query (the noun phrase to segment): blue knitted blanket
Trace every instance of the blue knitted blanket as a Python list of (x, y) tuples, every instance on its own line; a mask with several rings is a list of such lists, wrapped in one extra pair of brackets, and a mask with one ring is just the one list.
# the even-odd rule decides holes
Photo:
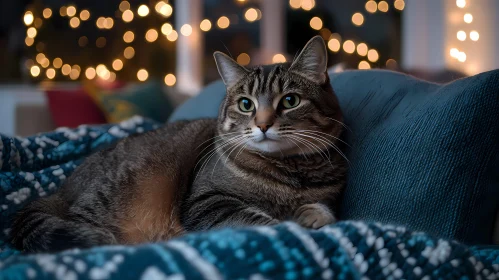
[(61, 128), (53, 132), (26, 138), (1, 137), (0, 146), (0, 279), (172, 279), (334, 279), (360, 279), (364, 277), (376, 279), (428, 279), (432, 278), (463, 279), (499, 279), (499, 247), (482, 248), (466, 246), (453, 241), (435, 238), (423, 233), (411, 232), (402, 227), (350, 221), (346, 221), (317, 230), (304, 229), (293, 223), (285, 223), (272, 227), (256, 227), (195, 233), (168, 242), (130, 246), (111, 246), (82, 250), (75, 249), (54, 254), (25, 255), (11, 248), (5, 241), (8, 236), (11, 216), (31, 200), (53, 193), (88, 154), (108, 146), (123, 137), (157, 128), (158, 124), (141, 118), (136, 117), (119, 124), (89, 127), (84, 126), (74, 129)]

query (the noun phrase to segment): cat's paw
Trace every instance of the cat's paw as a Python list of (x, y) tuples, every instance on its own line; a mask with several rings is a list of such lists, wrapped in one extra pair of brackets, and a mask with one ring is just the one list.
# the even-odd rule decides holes
[(336, 222), (335, 218), (331, 211), (323, 204), (316, 203), (314, 204), (306, 204), (300, 207), (295, 211), (294, 220), (300, 225), (304, 227), (316, 229), (323, 227), (324, 225), (331, 224)]

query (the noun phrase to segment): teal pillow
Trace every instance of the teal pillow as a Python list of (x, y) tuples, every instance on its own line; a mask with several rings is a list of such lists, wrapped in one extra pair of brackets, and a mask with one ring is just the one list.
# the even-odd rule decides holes
[[(499, 70), (488, 72), (442, 85), (425, 82), (403, 74), (380, 70), (361, 70), (331, 74), (331, 82), (337, 95), (344, 114), (344, 121), (351, 131), (346, 131), (343, 137), (353, 147), (346, 151), (351, 163), (340, 214), (341, 219), (365, 220), (404, 225), (414, 230), (422, 231), (442, 237), (455, 239), (470, 244), (491, 244), (495, 214), (498, 210), (499, 186)], [(218, 107), (225, 91), (221, 82), (209, 86), (198, 96), (190, 100), (176, 111), (171, 120), (217, 117)]]

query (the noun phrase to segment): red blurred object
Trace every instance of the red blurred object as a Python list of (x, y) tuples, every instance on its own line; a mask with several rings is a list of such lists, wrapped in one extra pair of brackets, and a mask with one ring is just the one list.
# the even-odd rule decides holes
[(63, 90), (59, 89), (52, 89), (46, 91), (47, 100), (54, 123), (59, 127), (61, 126), (68, 127), (76, 127), (83, 124), (103, 124), (107, 122), (104, 115), (100, 109), (84, 89)]

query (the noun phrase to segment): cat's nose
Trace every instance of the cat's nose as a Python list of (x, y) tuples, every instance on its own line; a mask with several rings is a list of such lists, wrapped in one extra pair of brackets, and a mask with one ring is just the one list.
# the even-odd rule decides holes
[(258, 124), (257, 127), (264, 133), (274, 124), (272, 123), (267, 123), (263, 124)]

